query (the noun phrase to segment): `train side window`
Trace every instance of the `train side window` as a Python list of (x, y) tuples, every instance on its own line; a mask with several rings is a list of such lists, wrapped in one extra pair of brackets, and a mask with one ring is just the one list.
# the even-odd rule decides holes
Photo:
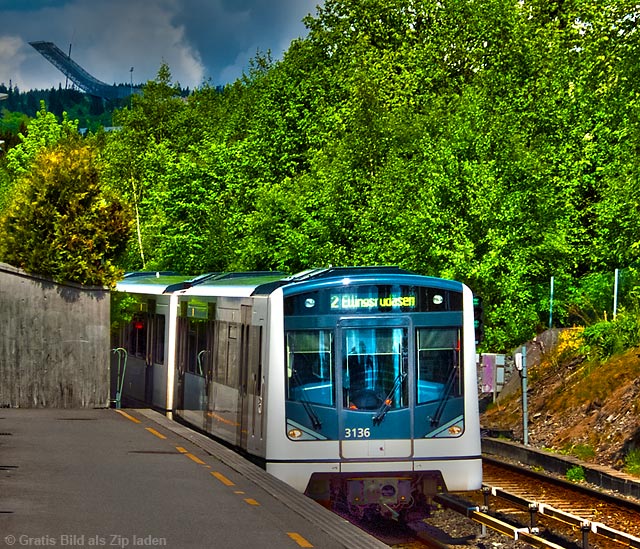
[(146, 314), (136, 314), (131, 321), (129, 325), (127, 341), (127, 350), (130, 356), (135, 356), (141, 358), (146, 358), (146, 353), (147, 337), (148, 319)]
[(416, 376), (417, 398), (417, 403), (422, 404), (440, 399), (447, 389), (449, 396), (457, 396), (461, 394), (459, 361), (460, 353), (460, 334), (458, 329), (446, 329), (418, 328), (416, 340), (417, 350), (417, 372)]
[(290, 331), (286, 333), (285, 338), (287, 357), (287, 400), (298, 401), (328, 406), (335, 406), (334, 394), (335, 396), (335, 370), (333, 362), (333, 332), (326, 330), (317, 331)]
[(226, 380), (225, 384), (230, 387), (239, 387), (240, 355), (240, 348), (241, 340), (239, 336), (241, 329), (239, 324), (231, 323), (228, 324), (227, 353), (227, 364), (226, 368), (227, 372)]
[(153, 356), (154, 362), (158, 364), (164, 364), (165, 358), (165, 316), (157, 314), (154, 317), (154, 326), (155, 330)]
[(188, 319), (186, 322), (186, 330), (184, 326), (181, 331), (186, 334), (186, 367), (187, 372), (200, 376), (206, 376), (210, 366), (213, 357), (214, 337), (214, 321), (203, 319)]
[(239, 382), (239, 362), (240, 352), (239, 325), (225, 321), (216, 321), (216, 333), (217, 333), (215, 369), (213, 379), (217, 382), (232, 387), (237, 387)]
[(257, 396), (261, 396), (262, 382), (262, 326), (249, 326), (249, 349), (248, 354), (249, 370), (248, 393)]
[(219, 321), (216, 323), (217, 339), (218, 337), (217, 346), (217, 351), (215, 365), (214, 379), (217, 383), (226, 384), (227, 376), (227, 361), (228, 339), (228, 322), (224, 321)]
[(187, 357), (188, 355), (187, 350), (188, 318), (180, 316), (177, 320), (176, 356), (177, 365), (176, 366), (182, 374), (186, 371)]

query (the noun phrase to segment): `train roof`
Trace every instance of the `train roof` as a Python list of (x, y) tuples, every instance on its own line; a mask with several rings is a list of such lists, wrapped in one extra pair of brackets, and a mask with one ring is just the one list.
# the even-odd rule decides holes
[(181, 275), (174, 272), (153, 272), (146, 271), (127, 273), (122, 281), (115, 286), (118, 291), (122, 291), (155, 295), (168, 294), (180, 291), (192, 295), (210, 295), (215, 287), (215, 293), (219, 295), (240, 296), (249, 296), (257, 286), (282, 279), (285, 275), (280, 272), (254, 271), (244, 272), (214, 272), (196, 276)]
[(160, 272), (156, 271), (152, 272), (145, 271), (143, 272), (134, 272), (126, 273), (123, 280), (116, 284), (117, 291), (124, 291), (134, 293), (138, 293), (158, 295), (165, 293), (167, 288), (173, 285), (180, 284), (194, 278), (191, 276), (181, 275), (175, 272), (168, 271)]
[(184, 294), (195, 295), (210, 295), (214, 293), (220, 296), (243, 297), (251, 296), (254, 292), (255, 288), (265, 284), (271, 283), (282, 280), (285, 274), (281, 272), (257, 271), (251, 271), (249, 272), (238, 272), (218, 273), (211, 276), (203, 275), (202, 281), (192, 281), (188, 286), (170, 288), (166, 291), (175, 291), (184, 290)]
[(335, 267), (312, 269), (288, 276), (281, 272), (261, 271), (237, 272), (213, 272), (193, 277), (170, 272), (142, 272), (128, 273), (117, 286), (117, 290), (138, 293), (154, 294), (158, 295), (179, 292), (191, 295), (219, 295), (234, 296), (269, 295), (278, 288), (282, 288), (285, 295), (304, 291), (308, 291), (336, 285), (363, 284), (383, 284), (432, 285), (440, 288), (458, 291), (462, 290), (463, 284), (455, 281), (419, 275), (410, 271), (390, 266), (378, 267)]
[(464, 285), (460, 282), (420, 275), (410, 271), (393, 266), (382, 266), (378, 267), (331, 267), (306, 271), (287, 278), (257, 287), (253, 295), (269, 294), (281, 286), (285, 295), (299, 292), (308, 291), (339, 285), (378, 284), (397, 284), (423, 286), (431, 286), (461, 292)]

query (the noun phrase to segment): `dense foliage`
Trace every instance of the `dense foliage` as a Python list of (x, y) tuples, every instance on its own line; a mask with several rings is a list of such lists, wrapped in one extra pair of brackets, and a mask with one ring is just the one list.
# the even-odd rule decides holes
[(26, 134), (19, 134), (22, 142), (8, 151), (4, 173), (6, 180), (15, 182), (6, 189), (0, 217), (0, 260), (24, 269), (29, 272), (48, 275), (61, 282), (68, 281), (93, 285), (112, 285), (123, 273), (113, 260), (120, 256), (129, 235), (131, 222), (128, 206), (101, 183), (98, 153), (91, 140), (83, 139), (78, 135), (77, 124), (65, 117), (60, 124), (53, 114), (47, 112), (43, 104), (35, 119), (29, 122)]
[[(638, 7), (627, 1), (456, 0), (326, 0), (315, 16), (307, 18), (308, 36), (292, 43), (281, 62), (257, 55), (247, 76), (221, 90), (205, 86), (183, 99), (172, 82), (168, 66), (161, 67), (156, 80), (113, 117), (120, 130), (101, 137), (105, 168), (100, 177), (130, 204), (135, 227), (121, 266), (127, 269), (150, 268), (199, 272), (224, 269), (280, 269), (291, 271), (322, 265), (396, 264), (422, 273), (464, 280), (485, 300), (488, 347), (497, 350), (526, 339), (548, 324), (551, 276), (554, 280), (553, 324), (593, 324), (612, 308), (613, 268), (636, 266), (640, 250), (639, 175)], [(634, 289), (639, 282), (633, 268), (625, 270), (619, 307), (635, 314)]]
[(0, 256), (2, 260), (30, 272), (46, 274), (61, 282), (68, 281), (92, 285), (111, 285), (123, 273), (111, 260), (117, 256), (129, 233), (130, 219), (125, 205), (101, 187), (94, 152), (88, 145), (61, 144), (55, 147), (44, 149), (33, 159), (29, 173), (20, 180), (12, 201), (0, 221), (2, 225)]
[(0, 84), (0, 93), (5, 93), (8, 97), (2, 102), (3, 115), (0, 119), (0, 131), (10, 131), (23, 123), (26, 117), (35, 117), (40, 110), (40, 106), (43, 101), (47, 104), (48, 111), (58, 117), (62, 117), (65, 112), (70, 119), (77, 120), (80, 127), (85, 128), (96, 129), (100, 126), (111, 126), (111, 117), (114, 109), (121, 107), (124, 102), (106, 102), (99, 98), (85, 94), (75, 89), (54, 88), (47, 90), (31, 90), (23, 92), (16, 88)]

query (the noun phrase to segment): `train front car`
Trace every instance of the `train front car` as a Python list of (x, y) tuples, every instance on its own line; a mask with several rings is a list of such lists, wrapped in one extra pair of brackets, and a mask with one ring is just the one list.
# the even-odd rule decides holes
[(482, 472), (476, 379), (472, 292), (461, 283), (416, 275), (396, 268), (332, 268), (302, 276), (272, 292), (269, 370), (268, 435), (266, 458), (267, 470), (328, 506), (345, 507), (356, 516), (373, 513), (396, 517), (413, 509), (423, 511), (437, 492), (480, 489)]

